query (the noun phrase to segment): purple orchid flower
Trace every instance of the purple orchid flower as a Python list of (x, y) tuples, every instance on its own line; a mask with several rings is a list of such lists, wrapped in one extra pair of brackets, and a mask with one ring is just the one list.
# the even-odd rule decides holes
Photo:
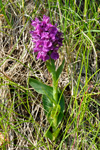
[(49, 17), (44, 15), (43, 18), (43, 20), (41, 21), (37, 18), (34, 19), (36, 20), (33, 20), (31, 25), (36, 29), (34, 31), (30, 31), (31, 36), (32, 34), (32, 39), (34, 40), (32, 40), (34, 43), (34, 52), (38, 53), (37, 54), (37, 59), (41, 59), (41, 60), (45, 61), (51, 58), (55, 60), (57, 60), (59, 57), (58, 50), (62, 45), (63, 38), (62, 37), (62, 33), (58, 31), (57, 26), (57, 24), (53, 25), (50, 23), (50, 19)]

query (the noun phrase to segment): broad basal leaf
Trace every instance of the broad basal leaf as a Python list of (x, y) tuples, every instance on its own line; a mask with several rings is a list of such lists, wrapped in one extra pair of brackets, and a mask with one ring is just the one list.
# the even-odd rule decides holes
[(53, 94), (52, 96), (53, 90), (53, 88), (44, 84), (41, 82), (35, 79), (31, 78), (29, 79), (29, 83), (34, 89), (34, 90), (40, 94), (48, 95), (46, 96), (49, 97), (51, 99), (53, 99)]

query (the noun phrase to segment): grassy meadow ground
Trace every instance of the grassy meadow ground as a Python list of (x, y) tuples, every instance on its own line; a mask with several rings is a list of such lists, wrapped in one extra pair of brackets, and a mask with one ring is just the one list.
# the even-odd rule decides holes
[[(1, 150), (100, 150), (100, 0), (29, 0), (0, 0), (0, 146)], [(63, 45), (59, 50), (60, 57), (56, 62), (56, 66), (58, 67), (65, 57), (65, 65), (59, 80), (59, 86), (62, 90), (65, 98), (65, 111), (63, 120), (61, 126), (61, 131), (57, 141), (50, 141), (45, 135), (49, 127), (49, 124), (46, 118), (42, 104), (41, 95), (35, 92), (29, 84), (29, 77), (33, 78), (36, 77), (44, 83), (52, 86), (51, 76), (47, 70), (45, 63), (40, 60), (36, 61), (36, 56), (33, 52), (33, 43), (29, 31), (33, 30), (31, 24), (31, 20), (34, 20), (36, 16), (41, 20), (44, 14), (50, 17), (52, 24), (58, 23), (59, 30), (63, 32), (64, 42), (63, 40)]]

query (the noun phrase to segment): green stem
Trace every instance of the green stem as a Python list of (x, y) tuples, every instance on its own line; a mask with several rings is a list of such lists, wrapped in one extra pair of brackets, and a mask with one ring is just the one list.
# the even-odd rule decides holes
[(56, 71), (55, 63), (53, 59), (49, 59), (46, 63), (48, 70), (52, 75), (53, 85), (53, 98), (57, 104), (58, 102), (58, 79)]
[(52, 72), (53, 86), (53, 97), (56, 102), (58, 102), (58, 81), (56, 76), (56, 72), (55, 63), (53, 59), (51, 59), (51, 64), (54, 69), (54, 72)]
[(56, 102), (58, 102), (58, 80), (57, 82), (56, 77), (53, 73), (52, 78), (53, 76), (53, 97)]
[(89, 1), (85, 0), (84, 5), (84, 21), (86, 18), (88, 7), (88, 2)]

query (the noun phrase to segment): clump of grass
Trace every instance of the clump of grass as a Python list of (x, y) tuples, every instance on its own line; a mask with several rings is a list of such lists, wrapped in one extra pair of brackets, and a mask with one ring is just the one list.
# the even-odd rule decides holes
[[(100, 46), (99, 42), (100, 36), (100, 13), (98, 10), (100, 7), (98, 1), (94, 0), (93, 2), (85, 0), (77, 1), (72, 0), (68, 1), (59, 0), (54, 1), (50, 0), (47, 1), (43, 0), (33, 2), (27, 1), (15, 1), (10, 0), (6, 2), (2, 0), (0, 2), (0, 13), (2, 14), (0, 17), (0, 40), (1, 44), (0, 59), (0, 125), (0, 133), (3, 133), (6, 140), (1, 146), (3, 149), (7, 149), (11, 148), (16, 149), (60, 149), (92, 149), (99, 150), (100, 144), (100, 55)], [(44, 136), (49, 127), (45, 117), (40, 94), (39, 96), (29, 85), (29, 77), (37, 78), (48, 84), (52, 84), (51, 77), (47, 71), (44, 63), (40, 61), (35, 61), (35, 56), (32, 52), (32, 47), (33, 47), (29, 33), (31, 29), (30, 22), (36, 17), (42, 18), (43, 14), (50, 16), (53, 23), (57, 22), (64, 35), (64, 46), (60, 51), (61, 55), (59, 60), (56, 65), (60, 65), (60, 60), (65, 56), (66, 64), (59, 82), (59, 87), (61, 87), (65, 95), (66, 109), (63, 121), (61, 125), (62, 131), (60, 136), (57, 142), (52, 142)]]

